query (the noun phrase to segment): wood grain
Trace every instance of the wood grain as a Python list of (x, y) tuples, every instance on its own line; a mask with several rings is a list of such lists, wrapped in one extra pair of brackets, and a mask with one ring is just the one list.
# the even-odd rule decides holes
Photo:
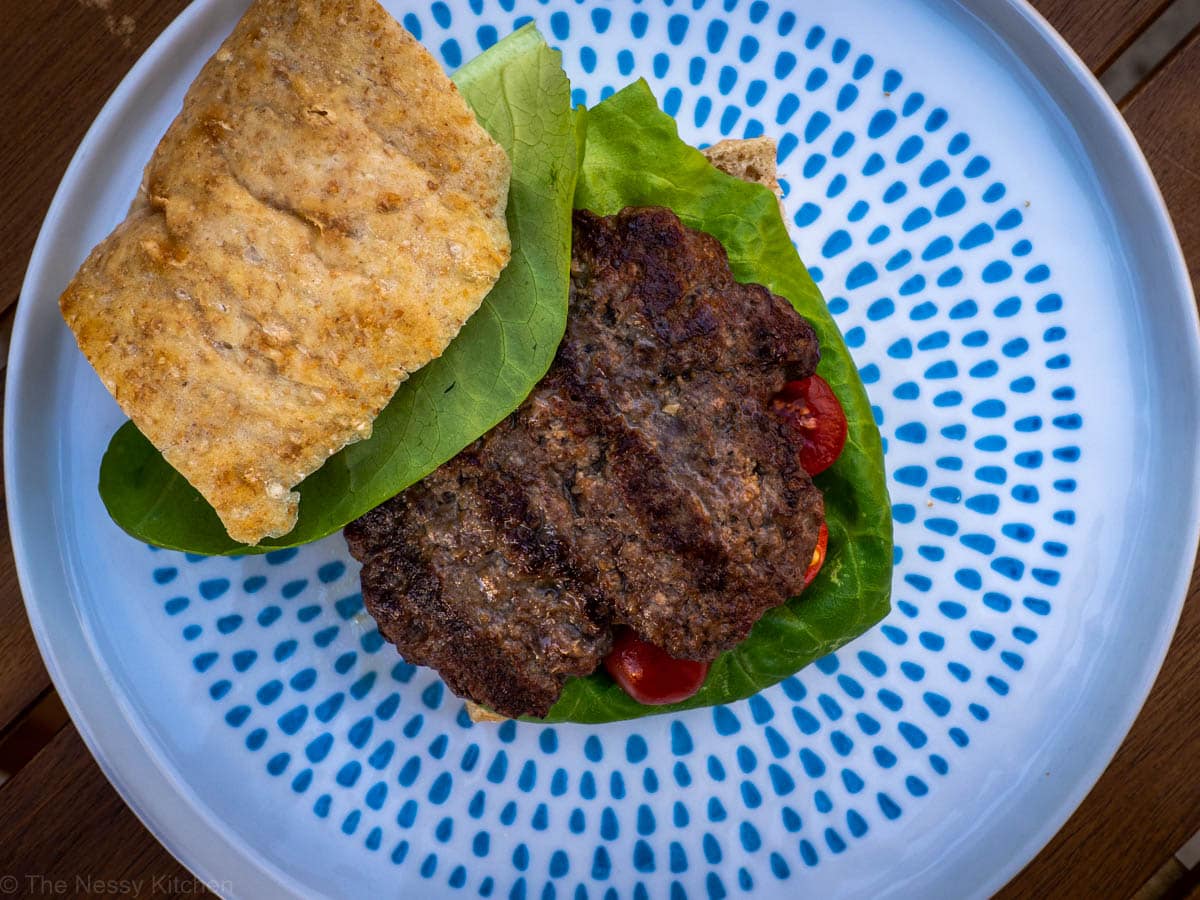
[[(129, 897), (140, 884), (139, 896), (170, 897), (207, 896), (202, 884), (153, 839), (99, 772), (73, 726), (67, 724), (21, 773), (2, 787), (4, 816), (0, 817), (0, 887), (6, 894), (29, 897), (44, 896), (74, 897), (119, 893)], [(5, 878), (16, 879), (17, 890), (9, 891)]]
[(0, 233), (0, 311), (16, 302), (32, 247), (51, 198), (75, 149), (105, 100), (148, 45), (187, 4), (186, 0), (3, 0), (3, 39), (0, 43), (0, 102), (5, 113), (4, 139), (0, 144)]
[(1124, 104), (1123, 111), (1151, 165), (1172, 215), (1184, 253), (1190, 264), (1194, 287), (1200, 287), (1200, 101), (1196, 95), (1200, 83), (1200, 29), (1196, 29), (1183, 44)]
[(0, 527), (0, 733), (42, 694), (51, 685), (35, 643), (17, 584), (15, 569), (7, 528)]
[[(35, 643), (19, 589), (8, 529), (0, 523), (0, 735), (42, 694), (51, 686)], [(6, 521), (5, 494), (3, 483), (0, 478), (0, 521)], [(5, 379), (0, 373), (0, 395), (3, 391)]]
[(1093, 71), (1098, 74), (1103, 73), (1122, 51), (1170, 4), (1172, 0), (1033, 0), (1033, 5), (1053, 25)]

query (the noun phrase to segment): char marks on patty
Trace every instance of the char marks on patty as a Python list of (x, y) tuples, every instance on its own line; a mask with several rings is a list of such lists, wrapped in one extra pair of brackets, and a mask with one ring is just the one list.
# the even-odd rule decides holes
[(584, 211), (575, 213), (569, 321), (553, 368), (516, 413), (428, 478), (346, 528), (351, 552), (363, 563), (363, 597), (383, 632), (411, 662), (435, 667), (454, 691), (507, 715), (545, 715), (568, 677), (593, 672), (611, 645), (613, 625), (625, 624), (679, 658), (710, 659), (741, 641), (762, 614), (800, 590), (823, 517), (822, 497), (800, 465), (794, 444), (769, 410), (769, 401), (788, 381), (814, 372), (819, 346), (809, 324), (763, 286), (737, 284), (718, 240), (687, 228), (666, 208), (631, 208), (607, 219)]

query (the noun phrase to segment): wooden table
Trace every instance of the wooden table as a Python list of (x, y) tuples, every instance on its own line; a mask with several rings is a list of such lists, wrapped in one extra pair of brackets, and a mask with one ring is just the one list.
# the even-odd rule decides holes
[[(25, 763), (0, 789), (0, 874), (35, 875), (46, 881), (23, 883), (21, 894), (51, 893), (62, 883), (68, 896), (85, 893), (86, 881), (141, 880), (146, 893), (196, 895), (198, 884), (135, 819), (103, 777), (58, 705), (25, 618), (6, 531), (0, 530), (0, 751)], [(0, 148), (0, 240), (0, 322), (10, 323), (30, 251), (53, 192), (75, 148), (104, 100), (147, 46), (185, 5), (184, 0), (4, 0), (0, 47), (0, 109), (4, 110), (5, 136)], [(1200, 825), (1200, 577), (1194, 577), (1180, 627), (1154, 691), (1112, 765), (1054, 841), (1005, 889), (1006, 897), (1127, 897), (1140, 889)], [(1200, 120), (1200, 35), (1197, 31), (1121, 105), (1155, 170), (1194, 272), (1200, 273)], [(1037, 0), (1036, 5), (1098, 74), (1167, 6), (1166, 0)]]

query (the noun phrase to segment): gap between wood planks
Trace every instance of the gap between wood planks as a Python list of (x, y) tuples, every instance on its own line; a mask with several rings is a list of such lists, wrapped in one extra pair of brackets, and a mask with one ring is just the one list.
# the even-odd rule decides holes
[(1100, 77), (1101, 83), (1114, 101), (1119, 103), (1124, 100), (1185, 41), (1187, 35), (1200, 24), (1200, 0), (1175, 0), (1133, 42)]
[(38, 754), (69, 721), (68, 714), (54, 688), (50, 686), (15, 720), (0, 732), (0, 787)]

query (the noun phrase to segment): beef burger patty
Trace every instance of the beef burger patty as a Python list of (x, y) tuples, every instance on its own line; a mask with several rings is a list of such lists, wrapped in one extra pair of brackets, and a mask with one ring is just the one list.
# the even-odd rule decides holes
[(611, 218), (575, 212), (568, 329), (549, 373), (515, 413), (436, 472), (344, 529), (351, 552), (362, 564), (363, 600), (384, 634), (411, 663), (434, 667), (454, 691), (508, 716), (546, 715), (568, 677), (592, 673), (612, 644), (612, 627), (625, 624), (678, 658), (711, 659), (744, 639), (761, 615), (800, 590), (823, 517), (823, 498), (799, 464), (796, 446), (770, 411), (770, 400), (786, 382), (813, 374), (820, 354), (814, 331), (789, 303), (758, 284), (737, 284), (718, 240), (686, 227), (667, 208), (630, 208)]

